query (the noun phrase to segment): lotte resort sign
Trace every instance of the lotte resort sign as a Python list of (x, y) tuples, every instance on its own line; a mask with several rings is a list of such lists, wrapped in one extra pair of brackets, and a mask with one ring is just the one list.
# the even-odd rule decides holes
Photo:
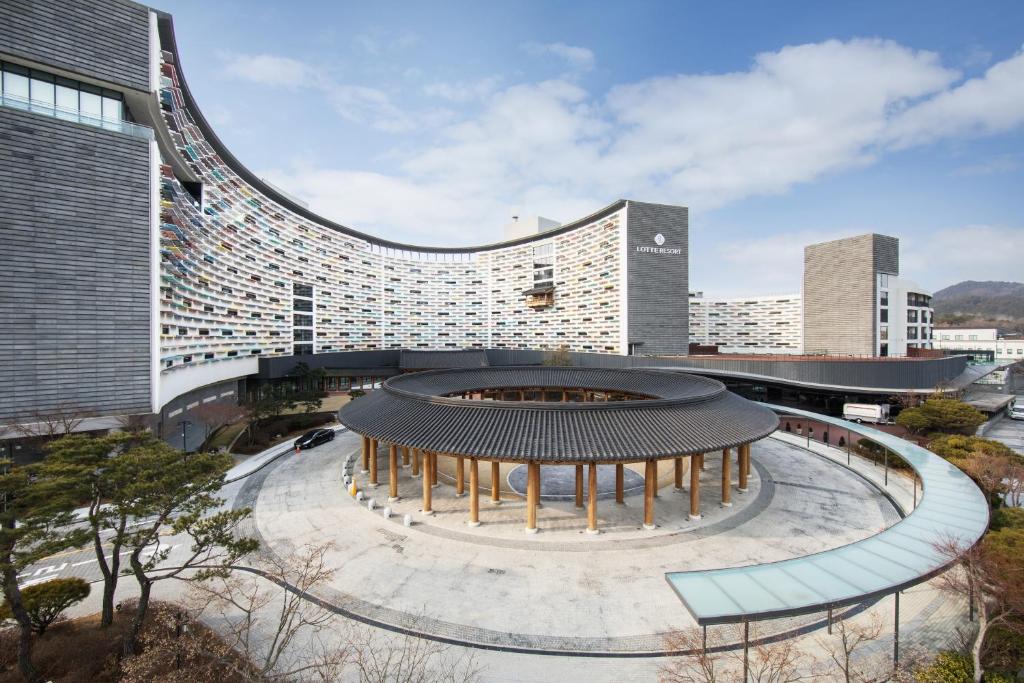
[(637, 246), (635, 251), (643, 253), (666, 254), (675, 254), (677, 255), (682, 253), (682, 249), (678, 248), (664, 247), (665, 239), (664, 235), (659, 233), (654, 236), (654, 241), (657, 246)]

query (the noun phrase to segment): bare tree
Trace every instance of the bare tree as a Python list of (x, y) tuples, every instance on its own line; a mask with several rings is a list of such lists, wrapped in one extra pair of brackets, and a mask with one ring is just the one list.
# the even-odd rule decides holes
[(833, 623), (833, 635), (818, 638), (818, 642), (828, 654), (830, 662), (825, 663), (828, 671), (822, 673), (843, 680), (847, 683), (872, 683), (885, 680), (889, 674), (879, 671), (870, 663), (862, 661), (856, 654), (864, 646), (878, 639), (882, 631), (882, 623), (877, 614), (873, 614), (869, 622), (864, 624), (855, 624), (845, 619), (839, 619)]
[[(748, 656), (748, 680), (757, 683), (793, 683), (811, 677), (802, 670), (805, 656), (798, 648), (794, 639), (788, 638), (784, 640), (771, 642), (766, 640), (755, 641), (751, 644)], [(744, 655), (741, 648), (730, 652), (736, 671), (742, 671), (744, 666)]]
[(24, 438), (55, 437), (71, 433), (77, 430), (87, 416), (84, 412), (72, 407), (64, 405), (60, 405), (49, 411), (35, 411), (30, 417), (10, 422), (10, 428)]
[(935, 546), (941, 553), (957, 565), (940, 575), (937, 580), (940, 589), (956, 596), (973, 596), (975, 602), (978, 628), (970, 649), (970, 655), (973, 663), (975, 682), (980, 683), (984, 675), (983, 658), (986, 637), (992, 628), (998, 626), (1020, 632), (1022, 628), (1021, 621), (1024, 617), (1024, 592), (1019, 588), (1024, 582), (1024, 565), (1019, 556), (1019, 550), (1014, 543), (1000, 543), (999, 532), (990, 532), (982, 541), (967, 549), (958, 539), (943, 540)]
[(233, 423), (246, 417), (246, 410), (240, 406), (225, 402), (211, 402), (199, 405), (191, 411), (192, 417), (204, 426), (204, 442), (210, 438), (212, 434), (223, 427)]
[(204, 656), (246, 681), (270, 681), (295, 679), (332, 680), (337, 677), (348, 657), (347, 648), (331, 645), (333, 614), (320, 603), (309, 600), (309, 592), (328, 583), (334, 575), (325, 558), (333, 546), (327, 544), (318, 546), (306, 545), (284, 559), (275, 555), (261, 559), (257, 566), (264, 578), (235, 573), (227, 577), (215, 577), (194, 585), (192, 598), (194, 618), (215, 619), (222, 641), (206, 650)]
[(476, 661), (474, 654), (470, 651), (408, 634), (391, 634), (363, 625), (353, 624), (348, 634), (351, 656), (350, 661), (358, 673), (360, 681), (368, 683), (468, 683), (480, 680), (483, 669)]
[(697, 628), (670, 633), (665, 639), (666, 650), (674, 652), (693, 653), (681, 655), (667, 659), (659, 668), (659, 680), (665, 683), (713, 683), (730, 680), (730, 673), (723, 671), (725, 667), (720, 655), (714, 652), (714, 648), (721, 644), (721, 639), (715, 633), (710, 648), (705, 646), (701, 629)]
[[(811, 677), (804, 671), (805, 657), (798, 649), (793, 639), (776, 640), (764, 639), (759, 641), (752, 635), (747, 654), (737, 642), (743, 638), (739, 627), (714, 629), (706, 643), (699, 629), (676, 632), (665, 638), (668, 650), (688, 653), (670, 659), (659, 668), (659, 679), (667, 683), (709, 683), (743, 680), (743, 672), (746, 667), (748, 681), (756, 683), (793, 683)], [(727, 650), (719, 652), (727, 646)]]
[(999, 495), (1005, 498), (1007, 504), (1015, 507), (1020, 505), (1024, 491), (1024, 457), (1012, 452), (1002, 453), (991, 453), (979, 449), (963, 460), (961, 466), (964, 471), (973, 478), (986, 493)]
[(152, 428), (152, 416), (145, 414), (133, 414), (129, 415), (118, 416), (117, 421), (121, 431), (136, 434), (148, 431)]
[(262, 558), (256, 566), (260, 576), (235, 573), (229, 577), (216, 577), (194, 585), (189, 618), (215, 624), (221, 639), (188, 646), (192, 657), (215, 663), (218, 671), (228, 671), (243, 681), (333, 680), (352, 669), (362, 681), (395, 683), (462, 682), (478, 680), (480, 671), (472, 655), (446, 645), (410, 635), (395, 635), (356, 623), (339, 626), (339, 619), (323, 603), (310, 599), (315, 591), (331, 582), (334, 572), (327, 564), (332, 545), (306, 545), (284, 558), (273, 556)]

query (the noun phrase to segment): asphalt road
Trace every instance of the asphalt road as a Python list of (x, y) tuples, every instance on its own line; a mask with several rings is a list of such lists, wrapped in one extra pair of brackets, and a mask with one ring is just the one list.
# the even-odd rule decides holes
[[(1024, 421), (1008, 419), (1004, 414), (986, 430), (985, 437), (1003, 442), (1018, 453), (1024, 454)], [(1018, 394), (1017, 402), (1024, 403), (1024, 395)]]

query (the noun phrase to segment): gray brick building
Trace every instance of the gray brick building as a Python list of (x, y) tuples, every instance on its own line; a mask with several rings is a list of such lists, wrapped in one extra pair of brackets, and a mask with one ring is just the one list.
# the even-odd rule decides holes
[(899, 276), (899, 239), (874, 233), (806, 246), (804, 253), (803, 299), (803, 339), (805, 352), (845, 355), (877, 355), (879, 351), (879, 283), (881, 275)]

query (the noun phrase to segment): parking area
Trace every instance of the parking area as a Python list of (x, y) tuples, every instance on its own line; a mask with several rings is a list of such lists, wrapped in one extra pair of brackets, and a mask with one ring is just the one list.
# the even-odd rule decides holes
[[(988, 438), (997, 440), (1002, 442), (1019, 453), (1024, 454), (1024, 421), (1010, 419), (1003, 414), (995, 420), (991, 426), (986, 430), (985, 435)], [(1024, 395), (1018, 394), (1018, 402), (1024, 402)]]

